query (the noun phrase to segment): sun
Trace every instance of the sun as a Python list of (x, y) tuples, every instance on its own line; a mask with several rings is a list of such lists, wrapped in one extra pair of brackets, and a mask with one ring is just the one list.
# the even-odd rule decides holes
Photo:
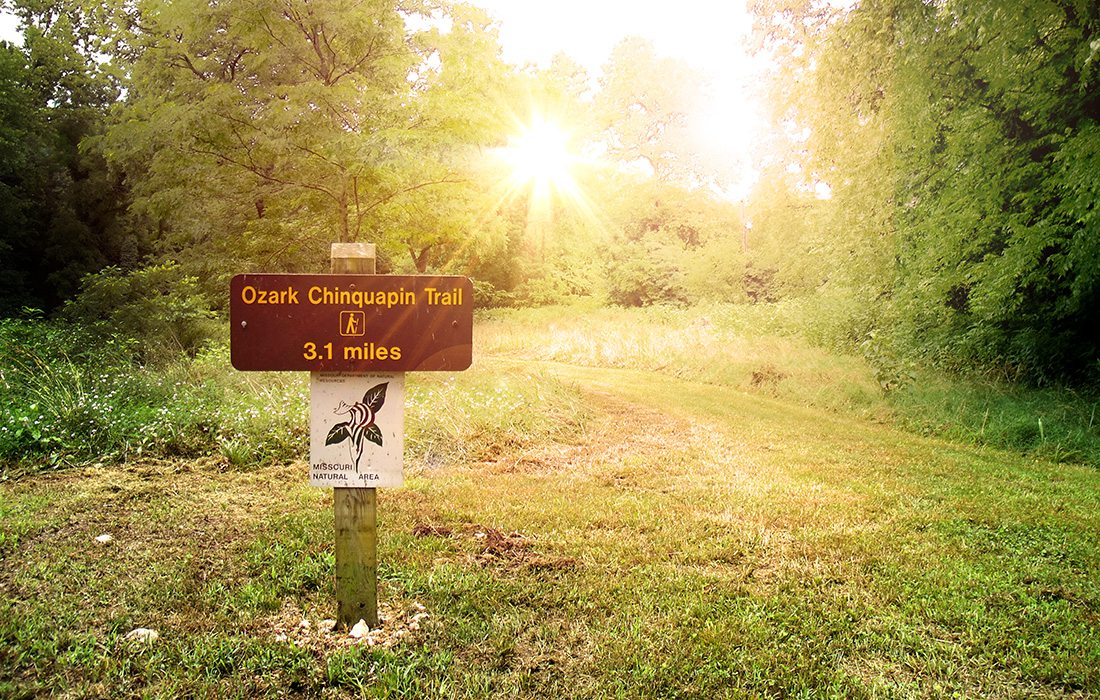
[(569, 148), (570, 134), (560, 126), (537, 116), (511, 138), (503, 152), (504, 159), (511, 166), (513, 183), (518, 186), (533, 185), (535, 193), (548, 194), (552, 191), (570, 191), (573, 187), (572, 166), (575, 159)]
[(500, 198), (487, 211), (498, 211), (502, 203), (526, 202), (526, 231), (528, 238), (545, 257), (548, 244), (564, 219), (570, 222), (567, 226), (578, 226), (590, 231), (603, 230), (603, 222), (593, 204), (584, 193), (582, 184), (595, 166), (592, 160), (580, 156), (576, 150), (576, 135), (559, 123), (532, 109), (528, 120), (516, 119), (514, 129), (505, 146), (495, 150), (496, 160), (508, 170), (495, 189)]

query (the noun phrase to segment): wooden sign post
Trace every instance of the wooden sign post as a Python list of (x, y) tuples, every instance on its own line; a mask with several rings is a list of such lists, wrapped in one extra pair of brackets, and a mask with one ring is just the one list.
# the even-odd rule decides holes
[[(347, 627), (355, 624), (362, 618), (372, 629), (379, 626), (377, 599), (377, 490), (373, 488), (338, 488), (333, 488), (335, 540), (335, 573), (337, 608), (337, 624)], [(376, 268), (375, 246), (371, 244), (334, 243), (331, 248), (330, 271), (335, 274), (375, 274)]]
[[(373, 628), (379, 625), (377, 602), (377, 486), (400, 485), (404, 371), (462, 371), (472, 364), (472, 285), (466, 277), (375, 275), (375, 247), (370, 244), (332, 244), (329, 275), (247, 274), (234, 276), (230, 289), (231, 362), (240, 371), (311, 371), (311, 406), (346, 397), (311, 419), (311, 484), (334, 487), (337, 623), (348, 628), (362, 619)], [(331, 394), (330, 388), (355, 387), (355, 395)]]

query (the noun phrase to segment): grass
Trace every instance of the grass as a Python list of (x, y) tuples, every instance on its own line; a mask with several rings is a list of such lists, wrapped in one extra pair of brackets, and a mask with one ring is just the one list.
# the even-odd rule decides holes
[[(0, 486), (4, 565), (0, 578), (0, 694), (9, 696), (382, 697), (636, 698), (785, 697), (1058, 697), (1100, 693), (1100, 552), (1100, 475), (1094, 470), (907, 434), (892, 427), (779, 399), (657, 373), (483, 358), (454, 380), (436, 376), (410, 393), (459, 436), (449, 453), (442, 438), (423, 432), (404, 487), (380, 494), (381, 574), (386, 627), (405, 634), (372, 647), (319, 629), (333, 614), (330, 491), (307, 487), (302, 463), (226, 470), (219, 460), (145, 462), (44, 473)], [(149, 645), (124, 640), (138, 626), (157, 629), (161, 637)], [(522, 424), (541, 402), (554, 420)]]
[[(463, 374), (410, 374), (406, 412), (406, 487), (380, 493), (380, 568), (383, 629), (367, 643), (327, 629), (334, 612), (331, 491), (307, 487), (303, 448), (304, 377), (232, 373), (221, 349), (132, 381), (204, 418), (205, 433), (186, 420), (178, 443), (198, 445), (185, 459), (151, 440), (147, 449), (62, 470), (5, 469), (0, 493), (0, 697), (431, 697), (435, 698), (1088, 697), (1100, 692), (1100, 472), (1018, 441), (979, 437), (1040, 414), (1042, 440), (1068, 445), (1065, 430), (1089, 430), (1085, 398), (931, 379), (884, 395), (866, 361), (791, 338), (780, 317), (719, 306), (708, 310), (620, 310), (496, 312), (478, 322), (476, 366)], [(87, 397), (103, 397), (85, 363), (75, 361), (58, 371), (76, 372)], [(126, 639), (141, 626), (160, 633), (151, 644)]]
[(486, 352), (516, 359), (552, 361), (587, 366), (646, 370), (881, 422), (890, 422), (911, 431), (978, 445), (987, 445), (1059, 462), (1100, 465), (1100, 393), (1059, 388), (1034, 389), (975, 377), (952, 376), (908, 366), (871, 341), (861, 342), (862, 355), (845, 350), (859, 333), (848, 320), (855, 313), (835, 299), (812, 305), (794, 300), (772, 305), (717, 305), (712, 307), (623, 309), (603, 308), (493, 310), (479, 324), (479, 341)]

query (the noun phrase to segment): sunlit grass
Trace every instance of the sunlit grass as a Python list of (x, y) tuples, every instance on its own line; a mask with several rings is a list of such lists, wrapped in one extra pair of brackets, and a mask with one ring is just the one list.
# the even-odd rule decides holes
[(686, 308), (652, 307), (637, 309), (594, 307), (556, 307), (485, 312), (478, 325), (479, 349), (487, 355), (589, 366), (645, 370), (731, 389), (880, 422), (890, 422), (921, 434), (942, 436), (969, 444), (994, 446), (1057, 461), (1100, 465), (1100, 425), (1097, 395), (1055, 387), (1036, 389), (923, 369), (883, 355), (876, 346), (852, 341), (867, 336), (852, 322), (853, 312), (842, 299), (815, 304), (793, 299), (779, 304), (725, 305)]
[[(866, 361), (793, 338), (792, 328), (805, 323), (797, 308), (715, 306), (707, 309), (552, 309), (494, 312), (478, 320), (475, 366), (460, 374), (410, 374), (406, 408), (406, 487), (380, 493), (381, 600), (391, 629), (422, 609), (428, 615), (389, 648), (369, 647), (318, 628), (334, 614), (331, 491), (308, 487), (304, 461), (305, 376), (234, 372), (217, 346), (193, 360), (127, 380), (160, 388), (144, 397), (171, 396), (186, 419), (176, 444), (200, 446), (199, 459), (148, 459), (131, 450), (127, 461), (39, 474), (5, 472), (0, 499), (0, 695), (272, 697), (289, 694), (328, 697), (602, 698), (735, 697), (1053, 697), (1100, 692), (1100, 639), (1093, 623), (1100, 601), (1100, 471), (1052, 462), (1044, 455), (930, 439), (876, 417), (899, 409), (900, 395), (945, 417), (989, 411), (977, 428), (991, 433), (1013, 419), (1053, 441), (1061, 423), (1088, 421), (1080, 401), (1052, 413), (1050, 396), (964, 393), (948, 380), (884, 394)], [(136, 627), (155, 628), (162, 636), (149, 646), (124, 639)], [(91, 373), (80, 384), (88, 401), (104, 397)], [(159, 405), (127, 414), (161, 424)], [(819, 342), (840, 331), (817, 318)]]
[[(428, 614), (419, 630), (389, 650), (299, 632), (303, 617), (313, 626), (333, 616), (331, 492), (308, 487), (304, 463), (224, 472), (211, 463), (141, 464), (53, 473), (0, 486), (0, 519), (5, 565), (0, 575), (0, 694), (251, 696), (530, 698), (807, 697), (1053, 697), (1100, 692), (1100, 640), (1091, 621), (1100, 597), (1098, 472), (957, 446), (789, 402), (653, 372), (556, 365), (539, 369), (480, 361), (453, 383), (441, 375), (416, 389), (413, 411), (422, 403), (453, 424), (422, 440), (486, 441), (488, 452), (458, 445), (443, 458), (414, 466), (406, 487), (379, 494), (382, 600), (392, 611), (422, 605)], [(137, 625), (159, 630), (159, 640), (146, 647), (122, 638)], [(570, 417), (570, 402), (585, 405), (584, 429)], [(93, 539), (105, 531), (115, 538), (104, 546)], [(550, 421), (531, 418), (545, 404)], [(508, 426), (530, 423), (508, 440)]]
[(802, 404), (881, 418), (888, 409), (871, 370), (861, 358), (829, 351), (773, 329), (756, 329), (732, 307), (717, 306), (707, 309), (648, 308), (644, 309), (575, 309), (495, 310), (484, 315), (478, 326), (478, 348), (484, 354), (567, 363), (593, 367), (648, 369), (681, 378), (727, 386), (739, 390), (792, 400)]

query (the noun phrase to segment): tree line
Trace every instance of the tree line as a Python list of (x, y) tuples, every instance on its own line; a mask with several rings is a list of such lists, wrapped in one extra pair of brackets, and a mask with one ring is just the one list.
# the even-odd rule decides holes
[(943, 367), (991, 371), (1014, 380), (1095, 382), (1100, 374), (1100, 176), (1100, 5), (1088, 0), (967, 1), (865, 0), (845, 10), (818, 3), (758, 3), (760, 30), (779, 65), (774, 83), (777, 120), (811, 127), (806, 140), (787, 144), (796, 155), (802, 182), (828, 182), (833, 197), (817, 206), (800, 239), (803, 252), (820, 251), (817, 281), (855, 289), (899, 349)]
[[(637, 38), (620, 42), (597, 78), (563, 55), (544, 68), (505, 64), (493, 20), (476, 7), (440, 1), (243, 0), (111, 2), (6, 0), (22, 21), (24, 46), (0, 45), (0, 314), (17, 315), (25, 306), (102, 317), (112, 312), (88, 300), (193, 289), (192, 305), (220, 308), (228, 276), (241, 271), (323, 271), (332, 240), (369, 240), (378, 244), (381, 271), (462, 273), (473, 277), (484, 305), (551, 303), (582, 294), (625, 305), (808, 300), (843, 318), (841, 341), (869, 352), (1032, 381), (1095, 382), (1100, 344), (1095, 315), (1100, 287), (1100, 127), (1098, 6), (1087, 0), (978, 1), (865, 0), (846, 8), (807, 0), (755, 1), (759, 51), (770, 59), (771, 132), (755, 157), (761, 178), (741, 203), (716, 196), (730, 165), (714, 161), (692, 131), (691, 117), (707, 87), (704, 75)], [(536, 113), (568, 126), (572, 150), (589, 156), (536, 212), (529, 184), (516, 184), (493, 152)]]

